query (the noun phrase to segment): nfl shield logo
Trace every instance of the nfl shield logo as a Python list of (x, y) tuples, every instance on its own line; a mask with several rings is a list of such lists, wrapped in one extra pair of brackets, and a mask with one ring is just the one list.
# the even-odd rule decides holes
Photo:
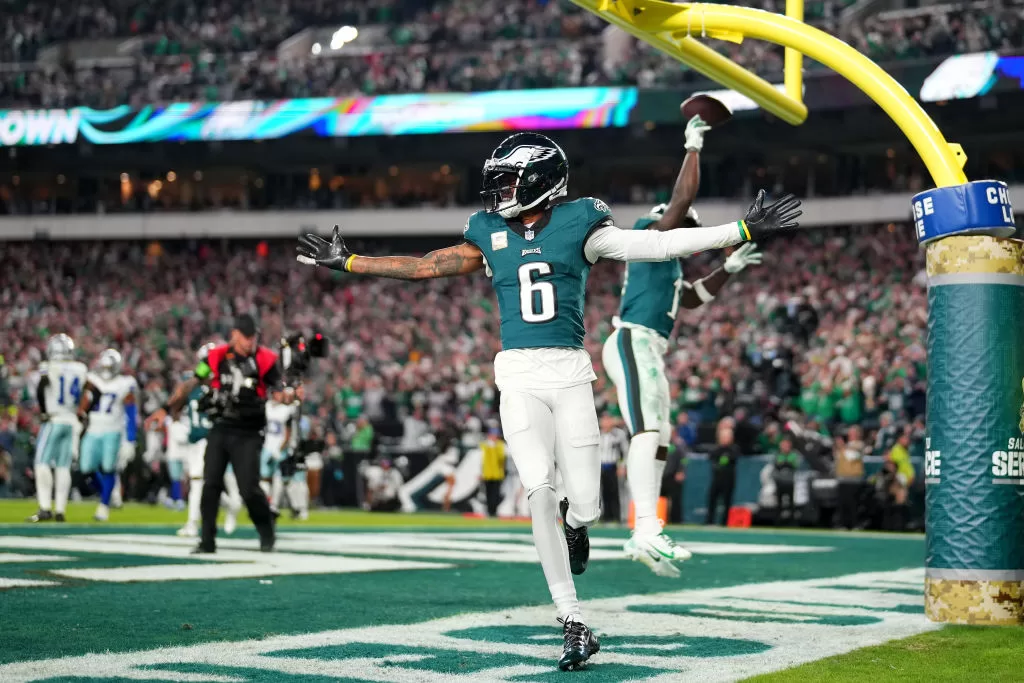
[(533, 230), (531, 229), (527, 229), (524, 234), (524, 238), (528, 241), (532, 241), (534, 238), (535, 234)]

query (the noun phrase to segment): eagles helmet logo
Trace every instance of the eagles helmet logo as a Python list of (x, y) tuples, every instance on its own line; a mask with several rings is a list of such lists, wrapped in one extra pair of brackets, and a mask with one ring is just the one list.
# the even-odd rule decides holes
[(518, 133), (505, 139), (485, 162), (483, 168), (483, 188), (481, 195), (485, 212), (496, 213), (505, 218), (515, 218), (525, 211), (539, 206), (543, 209), (553, 200), (567, 194), (568, 161), (560, 147), (548, 137), (534, 133)]

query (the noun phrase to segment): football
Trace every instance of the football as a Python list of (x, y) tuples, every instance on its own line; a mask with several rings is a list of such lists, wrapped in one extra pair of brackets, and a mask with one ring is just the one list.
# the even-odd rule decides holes
[(698, 115), (713, 128), (722, 125), (732, 117), (732, 113), (724, 103), (708, 95), (699, 94), (691, 97), (684, 101), (680, 106), (681, 113), (687, 121), (694, 116)]

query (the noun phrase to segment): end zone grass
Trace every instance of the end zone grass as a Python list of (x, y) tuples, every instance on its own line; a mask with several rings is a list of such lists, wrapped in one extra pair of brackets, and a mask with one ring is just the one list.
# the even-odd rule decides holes
[(947, 626), (943, 629), (803, 665), (788, 670), (747, 679), (755, 683), (817, 683), (821, 681), (844, 681), (859, 682), (900, 681), (905, 683), (945, 681), (1011, 682), (1024, 680), (1020, 655), (1024, 652), (1024, 627)]
[[(751, 679), (759, 683), (839, 681), (874, 683), (889, 681), (932, 683), (936, 681), (1022, 681), (1021, 655), (1024, 651), (1024, 628), (952, 627), (863, 649)], [(356, 510), (313, 510), (308, 521), (294, 522), (286, 515), (280, 519), (282, 527), (298, 530), (304, 528), (333, 529), (378, 527), (407, 530), (449, 528), (529, 529), (526, 522), (467, 518), (457, 514), (423, 513), (413, 515), (363, 512)], [(185, 513), (160, 507), (133, 503), (111, 513), (110, 523), (93, 522), (94, 502), (70, 503), (67, 514), (69, 526), (84, 526), (98, 530), (127, 526), (176, 528), (184, 522)], [(769, 538), (785, 534), (790, 544), (798, 538), (813, 539), (831, 537), (836, 546), (865, 543), (872, 537), (894, 550), (905, 545), (893, 534), (834, 533), (808, 530), (802, 533), (765, 530), (699, 530), (692, 527), (680, 532), (683, 538), (728, 540), (756, 534)], [(0, 500), (0, 524), (16, 535), (23, 522), (36, 508), (34, 500)], [(761, 566), (767, 577), (782, 577), (797, 570), (799, 565), (787, 564), (785, 572), (770, 565), (771, 557), (751, 558), (727, 566), (725, 557), (715, 561), (742, 574)], [(658, 592), (669, 587), (644, 573), (631, 574), (628, 568), (595, 566), (586, 579), (594, 583), (603, 572), (625, 571), (638, 590)], [(530, 599), (541, 603), (543, 588), (530, 573), (528, 586), (537, 593)], [(312, 577), (309, 583), (323, 586), (342, 583), (334, 577)], [(372, 575), (347, 575), (342, 586), (372, 580)], [(432, 584), (415, 584), (416, 595), (431, 595)], [(493, 601), (489, 588), (481, 596), (478, 608)], [(98, 594), (104, 587), (99, 584), (81, 589), (84, 596), (89, 590)], [(688, 577), (699, 577), (702, 565), (694, 564)], [(906, 543), (921, 544), (921, 536), (906, 536)], [(40, 525), (59, 533), (60, 525), (51, 522)], [(144, 646), (160, 645), (167, 639), (162, 636)], [(534, 567), (515, 567), (525, 577)], [(13, 594), (9, 597), (31, 598), (33, 593)], [(315, 626), (323, 629), (335, 623), (329, 620)], [(885, 550), (876, 546), (870, 547), (871, 554)], [(134, 590), (134, 586), (125, 585), (124, 591)], [(424, 611), (417, 618), (430, 616)]]
[[(289, 513), (282, 514), (278, 523), (281, 527), (467, 527), (510, 527), (521, 528), (530, 526), (528, 522), (482, 518), (467, 518), (455, 513), (371, 513), (359, 510), (330, 510), (312, 510), (308, 520), (300, 522), (292, 520)], [(153, 525), (182, 526), (186, 520), (185, 513), (158, 505), (127, 503), (122, 509), (111, 510), (109, 522), (97, 522), (92, 518), (96, 507), (95, 502), (68, 503), (66, 515), (68, 524), (95, 526), (99, 528), (112, 525)], [(26, 518), (35, 513), (38, 507), (34, 500), (20, 499), (0, 500), (0, 524), (8, 525), (25, 523)], [(239, 518), (240, 525), (250, 523), (244, 509)], [(40, 523), (47, 526), (60, 526), (53, 522)]]

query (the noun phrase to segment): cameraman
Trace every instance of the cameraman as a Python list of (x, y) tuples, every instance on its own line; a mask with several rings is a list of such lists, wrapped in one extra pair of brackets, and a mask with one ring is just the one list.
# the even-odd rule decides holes
[(197, 366), (194, 377), (177, 386), (166, 404), (147, 418), (147, 425), (160, 422), (168, 412), (174, 412), (185, 403), (190, 392), (197, 386), (203, 385), (208, 393), (200, 401), (213, 423), (207, 442), (201, 510), (202, 514), (202, 533), (200, 542), (192, 553), (215, 553), (216, 519), (220, 497), (224, 489), (223, 479), (228, 463), (233, 466), (241, 494), (260, 538), (260, 551), (273, 551), (275, 536), (269, 504), (259, 484), (260, 457), (266, 424), (265, 405), (269, 391), (282, 383), (276, 352), (258, 345), (256, 324), (252, 316), (245, 314), (236, 317), (228, 343), (211, 349), (206, 360)]

